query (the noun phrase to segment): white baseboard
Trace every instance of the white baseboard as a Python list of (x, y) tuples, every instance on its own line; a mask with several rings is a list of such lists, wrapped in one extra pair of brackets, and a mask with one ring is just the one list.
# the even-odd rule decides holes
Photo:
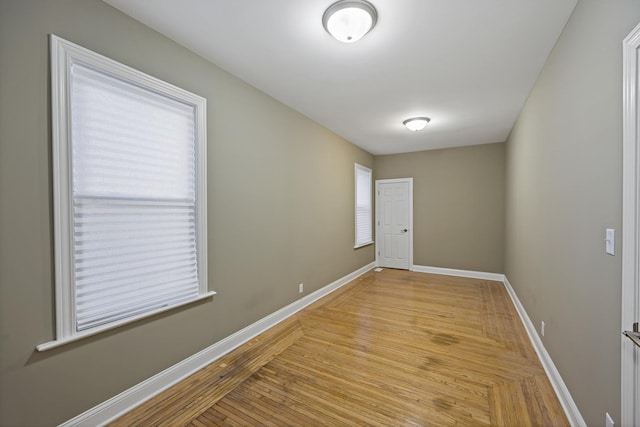
[(178, 363), (104, 402), (69, 420), (60, 425), (65, 427), (76, 426), (98, 426), (107, 424), (182, 380), (282, 321), (314, 302), (343, 286), (376, 266), (374, 262), (355, 271), (308, 295), (271, 314)]
[(579, 411), (579, 410), (546, 349), (539, 336), (536, 329), (506, 276), (505, 275), (503, 283), (508, 293), (511, 298), (543, 367), (552, 385), (570, 423), (574, 427), (586, 427), (587, 425)]
[(413, 265), (412, 271), (426, 273), (471, 278), (489, 280), (503, 282), (504, 278), (504, 274), (483, 272), (464, 270), (434, 267), (427, 266)]

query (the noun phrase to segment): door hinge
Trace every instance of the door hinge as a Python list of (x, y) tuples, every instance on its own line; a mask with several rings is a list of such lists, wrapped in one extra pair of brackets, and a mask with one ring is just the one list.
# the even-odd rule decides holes
[(639, 323), (637, 322), (636, 321), (633, 325), (632, 330), (637, 333), (640, 332), (639, 327)]

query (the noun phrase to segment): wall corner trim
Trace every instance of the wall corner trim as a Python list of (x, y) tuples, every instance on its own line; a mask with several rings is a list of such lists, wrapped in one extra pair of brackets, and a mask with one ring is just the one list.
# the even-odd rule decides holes
[(102, 426), (114, 420), (199, 370), (270, 328), (296, 313), (312, 303), (336, 290), (375, 267), (374, 261), (303, 297), (210, 346), (102, 403), (67, 421), (59, 426), (65, 427), (78, 426)]
[(536, 329), (506, 276), (503, 275), (503, 282), (506, 289), (526, 330), (528, 335), (557, 396), (572, 427), (586, 427), (587, 425), (572, 397), (567, 387), (561, 377), (551, 358), (538, 334)]

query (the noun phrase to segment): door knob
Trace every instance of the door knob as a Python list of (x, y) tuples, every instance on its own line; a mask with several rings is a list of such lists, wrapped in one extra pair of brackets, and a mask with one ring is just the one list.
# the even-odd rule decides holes
[(408, 229), (405, 229), (401, 230), (401, 232), (405, 233), (409, 230)]
[(640, 347), (640, 333), (631, 331), (624, 331), (623, 334), (631, 340), (632, 340), (635, 345), (639, 347)]

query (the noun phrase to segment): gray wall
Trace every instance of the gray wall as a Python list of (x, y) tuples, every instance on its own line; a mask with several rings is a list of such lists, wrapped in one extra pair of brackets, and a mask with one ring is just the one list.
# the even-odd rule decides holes
[[(375, 260), (371, 246), (354, 251), (354, 161), (373, 168), (373, 156), (356, 147), (164, 37), (97, 0), (0, 0), (0, 425), (52, 425), (67, 420), (299, 298), (296, 285), (304, 281), (306, 294)], [(209, 186), (209, 286), (220, 293), (211, 300), (158, 316), (44, 353), (35, 352), (36, 345), (53, 339), (54, 318), (48, 59), (48, 33), (53, 33), (126, 64), (208, 98)]]
[[(546, 63), (507, 141), (507, 166), (505, 271), (534, 324), (546, 323), (545, 345), (588, 425), (604, 425), (606, 410), (620, 423), (620, 359), (621, 249), (622, 95), (622, 40), (640, 20), (640, 2), (636, 0), (597, 1), (581, 0)], [(604, 233), (607, 226), (617, 230), (616, 256), (605, 255)]]
[(505, 147), (503, 143), (380, 156), (375, 156), (375, 179), (414, 177), (414, 264), (418, 265), (499, 273), (503, 273)]

